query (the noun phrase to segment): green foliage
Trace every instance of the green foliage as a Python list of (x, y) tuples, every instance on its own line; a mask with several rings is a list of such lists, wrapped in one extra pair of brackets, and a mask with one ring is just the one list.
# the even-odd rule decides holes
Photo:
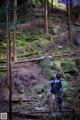
[(37, 51), (33, 51), (35, 52), (27, 52), (23, 54), (19, 54), (16, 56), (21, 57), (25, 57), (35, 54), (37, 54)]
[(4, 58), (0, 58), (0, 63), (6, 63), (6, 61), (5, 56)]
[[(5, 41), (6, 37), (6, 31), (1, 29), (0, 30), (0, 40), (1, 40)], [(1, 44), (0, 43), (0, 45), (1, 45)]]
[(8, 69), (5, 68), (0, 68), (0, 72), (4, 72)]
[(26, 45), (26, 41), (21, 41), (17, 40), (17, 47), (21, 47)]
[(63, 68), (64, 72), (77, 72), (77, 70), (75, 62), (72, 61), (68, 59), (62, 59), (61, 61), (61, 65)]
[(53, 37), (49, 34), (45, 36), (44, 39), (49, 40), (51, 40), (51, 37)]
[(3, 42), (1, 46), (0, 47), (2, 49), (6, 49), (7, 46), (6, 43)]
[(38, 56), (41, 56), (42, 52), (42, 50), (38, 50)]
[(21, 33), (17, 35), (17, 39), (20, 40), (26, 41), (37, 40), (40, 38), (40, 35), (30, 33), (32, 34), (28, 35), (27, 35), (23, 33)]
[[(55, 0), (53, 2), (54, 7), (60, 7), (61, 5), (57, 2), (59, 1)], [(51, 1), (53, 0), (49, 0), (49, 3), (52, 4)]]
[(59, 54), (60, 52), (57, 48), (56, 50), (56, 54)]
[(62, 83), (63, 89), (66, 88), (70, 87), (69, 86), (66, 80), (63, 80)]

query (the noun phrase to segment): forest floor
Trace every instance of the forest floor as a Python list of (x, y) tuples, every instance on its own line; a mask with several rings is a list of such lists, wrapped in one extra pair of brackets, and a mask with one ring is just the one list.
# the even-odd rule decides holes
[[(19, 61), (29, 60), (33, 58), (38, 58), (52, 56), (53, 58), (52, 62), (56, 62), (61, 60), (65, 58), (74, 59), (75, 62), (78, 70), (78, 73), (74, 74), (69, 73), (69, 80), (67, 77), (66, 81), (66, 85), (63, 84), (64, 87), (63, 92), (64, 90), (63, 97), (63, 109), (61, 115), (56, 117), (55, 119), (58, 120), (68, 120), (66, 119), (73, 120), (80, 120), (80, 66), (80, 57), (80, 52), (74, 52), (80, 50), (79, 46), (72, 45), (74, 46), (69, 46), (69, 42), (67, 43), (68, 38), (67, 25), (67, 18), (62, 14), (51, 14), (51, 17), (49, 17), (49, 23), (50, 33), (52, 33), (52, 39), (51, 37), (47, 38), (40, 36), (40, 38), (39, 39), (34, 41), (34, 44), (33, 44), (33, 39), (29, 39), (32, 44), (29, 44), (29, 46), (22, 46), (18, 51), (22, 53), (23, 55), (23, 48), (26, 47), (26, 51), (31, 52), (39, 51), (38, 54), (32, 54), (26, 57), (25, 56), (21, 57), (19, 55), (18, 60)], [(33, 62), (27, 62), (15, 63), (17, 64), (12, 63), (12, 102), (13, 120), (39, 120), (37, 119), (44, 120), (49, 120), (54, 119), (51, 115), (51, 109), (49, 103), (49, 99), (50, 91), (49, 93), (50, 85), (50, 81), (48, 77), (47, 79), (47, 72), (45, 76), (43, 73), (43, 66), (40, 65), (44, 63), (41, 62), (45, 60), (45, 59)], [(41, 19), (43, 18), (36, 18), (24, 24), (20, 25), (18, 25), (18, 29), (20, 29), (23, 33), (27, 34), (32, 32), (32, 33), (36, 34), (39, 32), (43, 33), (44, 24), (44, 20)], [(6, 87), (4, 83), (5, 83), (6, 77), (6, 71), (5, 73), (0, 75), (0, 113), (9, 111), (9, 104), (8, 106), (9, 100), (8, 102), (9, 96), (9, 88)], [(75, 35), (73, 32), (72, 36), (72, 40), (75, 42), (76, 36), (76, 32)], [(1, 66), (7, 65), (4, 63), (0, 63), (0, 67)], [(57, 55), (61, 55), (63, 56), (55, 56)], [(63, 55), (64, 54), (70, 54), (68, 55)]]
[[(12, 94), (12, 99), (13, 105), (12, 103), (13, 113), (13, 120), (30, 120), (34, 119), (34, 120), (38, 119), (43, 120), (48, 120), (52, 119), (51, 114), (51, 109), (49, 106), (49, 100), (48, 96), (50, 93), (49, 91), (50, 87), (50, 80), (44, 78), (44, 77), (42, 74), (41, 68), (38, 64), (30, 62), (26, 62), (28, 63), (23, 63), (17, 64), (12, 66), (12, 81), (14, 84), (13, 83)], [(67, 120), (67, 119), (72, 120), (74, 117), (74, 120), (79, 120), (80, 118), (79, 113), (80, 115), (80, 108), (79, 104), (80, 96), (80, 80), (74, 80), (76, 79), (68, 81), (67, 79), (67, 83), (69, 86), (67, 90), (66, 86), (63, 90), (64, 90), (63, 97), (63, 109), (61, 115), (56, 117), (56, 119)], [(9, 97), (9, 92), (8, 88), (4, 85), (6, 77), (3, 74), (3, 77), (0, 77), (0, 112), (8, 112), (9, 108), (8, 101)], [(16, 87), (15, 84), (22, 86), (23, 84), (23, 88), (19, 88)], [(22, 93), (21, 91), (23, 89)], [(75, 77), (77, 77), (76, 75)], [(65, 91), (66, 89), (66, 93)]]

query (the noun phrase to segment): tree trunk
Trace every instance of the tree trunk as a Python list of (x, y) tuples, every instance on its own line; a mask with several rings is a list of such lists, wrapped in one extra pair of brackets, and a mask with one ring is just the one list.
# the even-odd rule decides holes
[(51, 7), (49, 1), (48, 2), (48, 17), (50, 14), (51, 9), (50, 11), (51, 8), (49, 7)]
[(48, 0), (45, 0), (45, 33), (47, 36), (48, 32)]
[(53, 0), (51, 2), (51, 9), (53, 9)]
[(17, 61), (16, 50), (16, 26), (17, 14), (17, 0), (14, 0), (14, 34), (13, 47), (13, 61), (16, 62)]
[(6, 0), (7, 9), (6, 12), (6, 25), (7, 23), (6, 27), (7, 37), (6, 35), (7, 39), (7, 85), (9, 88), (9, 120), (12, 120), (12, 99), (11, 101), (12, 97), (12, 85), (11, 81), (12, 83), (11, 78), (11, 47), (10, 34), (10, 30), (9, 26), (10, 20), (10, 15), (9, 10), (10, 4), (10, 0)]
[(69, 43), (72, 44), (71, 31), (71, 16), (70, 12), (71, 14), (70, 6), (69, 1), (67, 5), (68, 18), (68, 45)]

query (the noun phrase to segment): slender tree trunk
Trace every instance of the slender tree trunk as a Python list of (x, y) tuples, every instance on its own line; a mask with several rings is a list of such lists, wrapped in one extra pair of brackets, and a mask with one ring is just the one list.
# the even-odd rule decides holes
[(71, 16), (70, 12), (71, 14), (70, 5), (68, 1), (67, 7), (68, 19), (68, 43), (72, 44), (71, 31)]
[(51, 9), (53, 9), (53, 0), (51, 2)]
[(50, 9), (50, 4), (48, 0), (48, 16), (50, 15), (50, 11), (51, 7)]
[(45, 34), (47, 35), (49, 33), (48, 26), (48, 0), (45, 0)]
[(7, 29), (6, 27), (7, 34), (6, 38), (7, 36), (7, 85), (10, 85), (11, 73), (11, 54), (10, 51), (11, 53), (10, 41), (11, 43), (10, 38), (10, 27), (9, 29), (10, 17), (9, 10), (8, 10), (10, 2), (9, 4), (9, 0), (6, 0), (7, 6), (6, 16), (6, 20), (7, 26), (6, 24)]
[(17, 0), (14, 0), (14, 34), (13, 47), (13, 61), (16, 62), (17, 61), (16, 50), (16, 26), (17, 14)]
[(71, 15), (70, 15), (72, 19), (72, 13), (73, 4), (70, 4), (70, 13)]
[(9, 120), (12, 120), (12, 84), (11, 81), (12, 83), (11, 78), (11, 47), (10, 34), (10, 27), (9, 29), (10, 17), (9, 8), (10, 4), (10, 0), (6, 0), (7, 7), (6, 14), (6, 22), (7, 26), (6, 24), (7, 38), (7, 84), (9, 88)]

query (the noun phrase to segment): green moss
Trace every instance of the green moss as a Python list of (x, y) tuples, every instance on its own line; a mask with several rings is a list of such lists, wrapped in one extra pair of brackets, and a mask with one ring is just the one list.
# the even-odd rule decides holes
[(26, 45), (27, 44), (26, 41), (21, 40), (23, 41), (17, 40), (17, 47), (21, 47)]
[(0, 68), (0, 72), (4, 72), (8, 70), (5, 68)]
[(37, 46), (35, 42), (34, 41), (32, 42), (27, 43), (30, 44), (32, 47), (36, 48)]
[(6, 59), (4, 58), (0, 58), (0, 63), (6, 63)]
[[(58, 4), (58, 1), (57, 0), (53, 0), (55, 1), (53, 3), (54, 7), (58, 7), (58, 8), (62, 5)], [(49, 0), (50, 5), (51, 4), (51, 0)]]
[(51, 37), (53, 37), (49, 34), (45, 36), (44, 39), (47, 40), (51, 40)]
[(41, 56), (42, 52), (42, 50), (39, 50), (38, 52), (38, 56)]
[(31, 33), (29, 35), (22, 33), (18, 33), (17, 36), (17, 40), (21, 40), (26, 41), (36, 40), (40, 38), (40, 35)]
[(62, 84), (63, 89), (66, 88), (70, 87), (69, 86), (66, 80), (64, 80), (63, 79)]
[(19, 54), (16, 56), (21, 57), (25, 57), (30, 56), (34, 54), (37, 54), (38, 52), (39, 51), (36, 51), (32, 52), (28, 52), (23, 54)]
[(64, 72), (77, 72), (77, 70), (75, 62), (68, 59), (62, 59), (61, 61), (61, 65), (63, 68)]

